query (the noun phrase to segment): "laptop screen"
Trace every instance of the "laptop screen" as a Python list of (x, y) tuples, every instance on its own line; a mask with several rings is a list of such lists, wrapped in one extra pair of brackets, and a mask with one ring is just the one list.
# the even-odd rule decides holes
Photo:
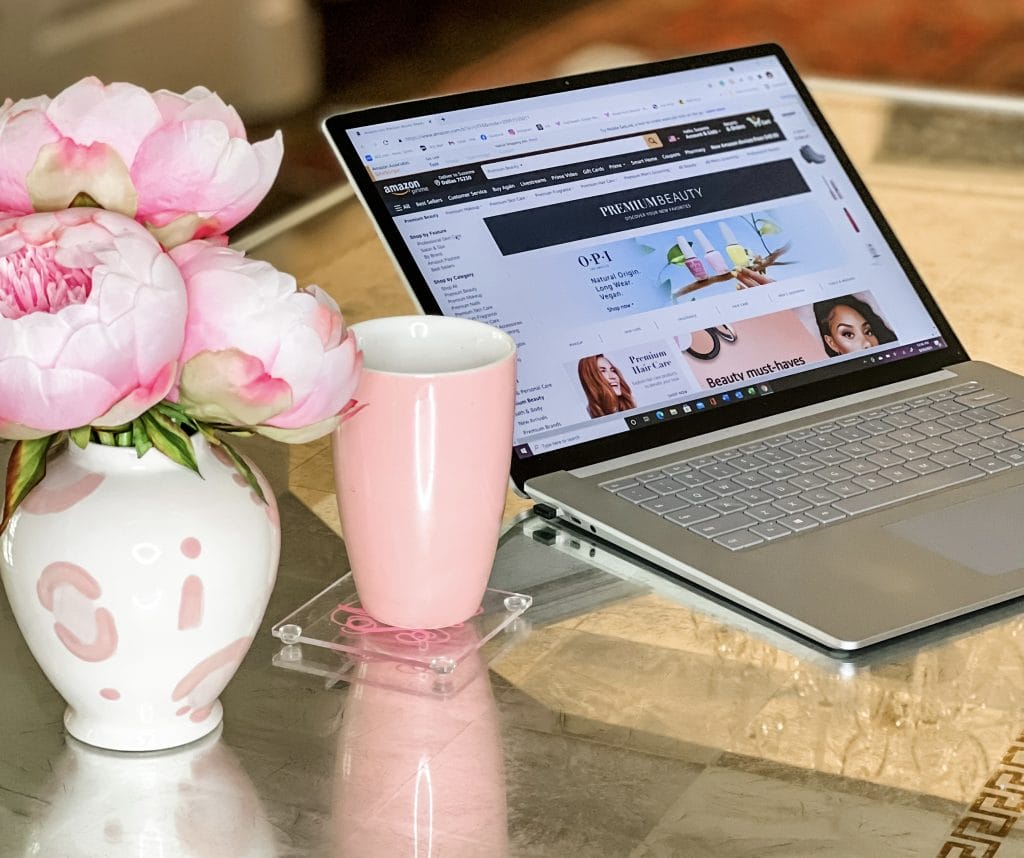
[(729, 53), (713, 64), (658, 64), (638, 77), (590, 76), (538, 94), (515, 87), (461, 103), (459, 97), (419, 102), (327, 120), (326, 128), (425, 310), (483, 320), (511, 334), (519, 345), (514, 459), (527, 459), (670, 423), (699, 420), (700, 415), (775, 396), (781, 392), (945, 349), (952, 337), (855, 176), (776, 48)]

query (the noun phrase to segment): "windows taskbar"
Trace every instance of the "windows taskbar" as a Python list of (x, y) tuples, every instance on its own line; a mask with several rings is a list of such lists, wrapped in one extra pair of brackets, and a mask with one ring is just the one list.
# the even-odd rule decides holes
[(945, 347), (946, 343), (942, 338), (931, 338), (914, 343), (875, 351), (870, 354), (847, 360), (841, 370), (837, 367), (820, 367), (784, 378), (763, 382), (755, 381), (742, 386), (709, 390), (704, 396), (630, 415), (623, 419), (630, 430), (642, 429), (651, 425), (731, 405), (751, 399), (764, 397), (785, 389), (804, 385), (825, 375), (834, 376), (838, 371), (843, 373), (882, 363), (888, 363)]

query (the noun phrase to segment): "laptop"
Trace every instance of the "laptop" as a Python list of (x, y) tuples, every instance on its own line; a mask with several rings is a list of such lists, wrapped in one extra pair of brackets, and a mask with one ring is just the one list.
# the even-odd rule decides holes
[(512, 334), (518, 345), (518, 381), (511, 480), (543, 516), (558, 518), (830, 650), (855, 651), (1024, 595), (1024, 466), (1024, 379), (968, 356), (781, 48), (763, 45), (657, 63), (354, 111), (326, 118), (325, 132), (422, 311), (479, 319)]

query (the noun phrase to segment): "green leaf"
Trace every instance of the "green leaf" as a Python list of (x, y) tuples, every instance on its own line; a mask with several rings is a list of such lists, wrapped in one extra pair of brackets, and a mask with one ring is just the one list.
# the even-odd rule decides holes
[(198, 429), (199, 425), (197, 421), (186, 412), (181, 406), (164, 400), (156, 404), (153, 409), (179, 424), (186, 425), (194, 429)]
[(85, 449), (90, 440), (91, 432), (91, 427), (87, 425), (75, 429), (69, 430), (70, 439), (81, 449)]
[(225, 440), (204, 431), (204, 435), (214, 444), (220, 447), (227, 453), (238, 472), (246, 481), (263, 503), (267, 503), (266, 497), (254, 473), (246, 460)]
[(190, 438), (181, 427), (155, 409), (151, 409), (138, 418), (142, 421), (145, 432), (153, 446), (171, 460), (193, 471), (201, 477)]
[(4, 530), (20, 504), (28, 494), (45, 476), (47, 452), (57, 435), (51, 435), (38, 439), (17, 441), (11, 451), (6, 478), (3, 515), (0, 519), (0, 534)]
[(215, 425), (214, 428), (219, 432), (223, 432), (238, 437), (254, 437), (257, 433), (249, 428), (224, 425)]
[(141, 458), (154, 446), (147, 433), (145, 425), (140, 417), (132, 422), (132, 442), (137, 452), (137, 457)]
[(679, 266), (685, 265), (685, 257), (678, 245), (674, 244), (668, 249), (667, 258), (669, 263)]

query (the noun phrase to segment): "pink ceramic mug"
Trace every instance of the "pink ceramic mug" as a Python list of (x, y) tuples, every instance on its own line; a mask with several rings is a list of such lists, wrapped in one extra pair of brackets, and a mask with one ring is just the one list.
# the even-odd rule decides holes
[(380, 318), (352, 326), (363, 354), (363, 371), (356, 398), (364, 407), (336, 431), (333, 440), (335, 477), (342, 528), (357, 591), (364, 608), (381, 623), (408, 628), (439, 628), (462, 622), (477, 612), (491, 571), (504, 508), (512, 447), (516, 361), (514, 341), (505, 333), (479, 322), (440, 315)]

